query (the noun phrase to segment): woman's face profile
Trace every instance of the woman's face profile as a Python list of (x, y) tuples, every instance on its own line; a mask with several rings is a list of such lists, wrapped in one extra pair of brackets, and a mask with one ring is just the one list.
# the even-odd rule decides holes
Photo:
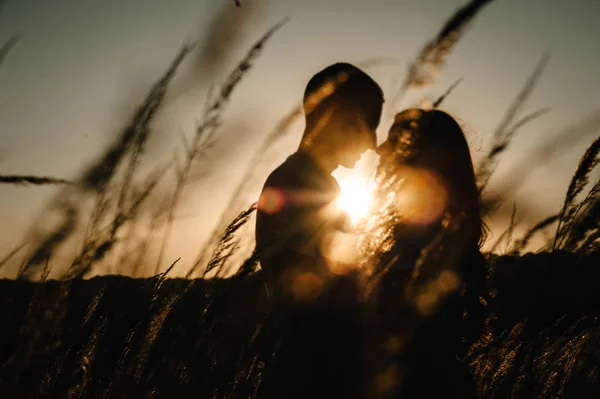
[(396, 162), (407, 156), (411, 146), (413, 143), (413, 134), (411, 130), (405, 129), (400, 126), (395, 125), (391, 128), (386, 140), (381, 145), (377, 147), (376, 152), (380, 157), (380, 163)]

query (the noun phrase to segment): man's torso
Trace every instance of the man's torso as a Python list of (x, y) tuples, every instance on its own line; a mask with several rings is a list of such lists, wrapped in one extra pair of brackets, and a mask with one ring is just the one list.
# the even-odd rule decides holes
[(272, 172), (264, 185), (259, 202), (256, 225), (256, 242), (258, 251), (268, 255), (261, 258), (262, 269), (269, 268), (270, 263), (277, 263), (279, 253), (291, 250), (306, 256), (317, 258), (322, 257), (321, 244), (324, 230), (332, 217), (331, 203), (337, 196), (340, 190), (337, 182), (331, 175), (324, 172), (309, 156), (302, 153), (294, 153), (285, 162)]

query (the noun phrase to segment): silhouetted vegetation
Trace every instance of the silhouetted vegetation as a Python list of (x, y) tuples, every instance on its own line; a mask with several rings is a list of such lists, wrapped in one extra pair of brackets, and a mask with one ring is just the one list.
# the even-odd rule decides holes
[(6, 184), (21, 185), (45, 185), (50, 184), (57, 185), (64, 184), (69, 185), (74, 184), (68, 180), (49, 177), (30, 176), (8, 175), (0, 176), (0, 183)]
[[(114, 142), (72, 182), (51, 177), (0, 175), (0, 184), (64, 184), (44, 212), (58, 217), (53, 226), (37, 224), (17, 248), (9, 249), (0, 260), (0, 269), (12, 263), (18, 266), (17, 280), (0, 280), (0, 388), (0, 397), (211, 397), (216, 398), (257, 397), (277, 340), (273, 305), (254, 252), (244, 262), (234, 257), (248, 240), (242, 229), (252, 218), (255, 207), (239, 199), (263, 178), (255, 173), (265, 152), (289, 131), (289, 127), (303, 112), (294, 107), (267, 135), (252, 158), (219, 222), (205, 244), (198, 243), (198, 255), (184, 271), (185, 278), (167, 278), (180, 260), (165, 259), (178, 208), (196, 162), (213, 148), (226, 115), (226, 108), (236, 88), (258, 61), (263, 48), (287, 20), (281, 21), (261, 36), (215, 91), (211, 91), (191, 139), (182, 133), (180, 151), (168, 165), (152, 165), (152, 171), (143, 173), (145, 147), (152, 132), (152, 123), (163, 105), (170, 83), (196, 45), (183, 46), (137, 108)], [(600, 181), (590, 181), (600, 161), (600, 138), (596, 138), (582, 157), (566, 193), (563, 208), (516, 237), (516, 209), (506, 232), (497, 239), (494, 249), (505, 247), (506, 255), (486, 253), (489, 262), (486, 288), (488, 299), (483, 330), (473, 323), (465, 334), (468, 351), (463, 361), (475, 375), (480, 397), (600, 397), (600, 293), (595, 286), (600, 274)], [(430, 86), (465, 29), (491, 0), (473, 0), (456, 12), (410, 64), (400, 92)], [(544, 109), (521, 116), (522, 108), (539, 81), (549, 57), (544, 55), (494, 132), (490, 148), (477, 168), (484, 217), (492, 217), (497, 204), (485, 196), (488, 182), (519, 129), (548, 110)], [(314, 339), (315, 363), (328, 349), (337, 354), (342, 367), (381, 336), (357, 333), (375, 329), (361, 306), (351, 301), (341, 305), (333, 300), (322, 305), (340, 317), (319, 316), (325, 336), (345, 337), (356, 346), (340, 348), (335, 340)], [(598, 114), (593, 114), (556, 136), (524, 162), (519, 179), (552, 156), (553, 151), (568, 144), (569, 132), (577, 139), (600, 129)], [(101, 270), (110, 255), (122, 272), (138, 277), (153, 269), (153, 278), (107, 276), (83, 279)], [(352, 375), (392, 384), (401, 377), (394, 372), (373, 376), (367, 362)], [(536, 253), (528, 253), (533, 236), (554, 227), (552, 239)], [(55, 265), (54, 258), (70, 241), (78, 243), (67, 264)], [(19, 39), (15, 34), (0, 47), (0, 65)], [(168, 174), (174, 174), (174, 186), (166, 195), (158, 191)], [(460, 79), (433, 103), (437, 109), (457, 85)], [(513, 188), (507, 182), (499, 192), (506, 194)], [(155, 259), (148, 259), (151, 248), (158, 248)], [(211, 273), (216, 278), (191, 278)], [(233, 270), (232, 277), (223, 278), (225, 272)]]

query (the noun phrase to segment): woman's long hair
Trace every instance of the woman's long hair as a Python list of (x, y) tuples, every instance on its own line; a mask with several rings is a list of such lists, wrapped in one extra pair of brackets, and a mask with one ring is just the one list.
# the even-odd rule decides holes
[(401, 166), (424, 169), (440, 179), (445, 188), (447, 199), (446, 211), (453, 221), (457, 221), (464, 236), (466, 247), (478, 247), (484, 239), (485, 230), (480, 213), (480, 198), (469, 148), (462, 129), (452, 117), (443, 111), (435, 110), (408, 109), (396, 115), (387, 140), (381, 147), (380, 152), (382, 159), (381, 173), (393, 173)]
[[(369, 279), (369, 292), (375, 292), (377, 314), (382, 314), (384, 329), (389, 330), (406, 343), (402, 353), (393, 357), (399, 356), (408, 368), (413, 367), (413, 378), (419, 382), (419, 359), (441, 360), (446, 362), (467, 352), (464, 342), (473, 342), (474, 337), (464, 335), (464, 314), (468, 315), (469, 323), (476, 323), (472, 331), (478, 331), (486, 315), (480, 298), (485, 298), (486, 266), (478, 247), (484, 238), (484, 226), (480, 213), (480, 198), (469, 148), (461, 127), (449, 114), (438, 110), (408, 109), (396, 115), (386, 141), (377, 150), (381, 158), (377, 173), (378, 191), (375, 198), (377, 209), (367, 223), (365, 237), (361, 249), (366, 256), (365, 264)], [(450, 362), (443, 367), (457, 367)], [(383, 349), (381, 357), (385, 359), (386, 353)], [(383, 368), (388, 367), (384, 359)]]

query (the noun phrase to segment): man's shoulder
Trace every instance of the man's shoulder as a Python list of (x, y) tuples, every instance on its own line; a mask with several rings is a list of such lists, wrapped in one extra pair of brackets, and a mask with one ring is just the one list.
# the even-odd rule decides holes
[(332, 191), (339, 191), (339, 186), (333, 176), (322, 171), (316, 163), (306, 155), (298, 152), (290, 156), (269, 175), (265, 183), (265, 187), (302, 187), (320, 190)]
[(292, 184), (302, 182), (311, 168), (307, 160), (303, 158), (300, 154), (296, 153), (291, 155), (281, 164), (271, 172), (266, 181), (266, 186), (278, 186)]

